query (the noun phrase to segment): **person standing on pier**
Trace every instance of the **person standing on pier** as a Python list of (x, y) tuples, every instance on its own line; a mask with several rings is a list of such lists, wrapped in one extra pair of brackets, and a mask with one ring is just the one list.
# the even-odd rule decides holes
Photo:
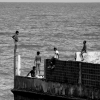
[(16, 55), (17, 47), (18, 37), (19, 31), (16, 31), (14, 35), (12, 37), (14, 40), (14, 45), (15, 43), (14, 50), (14, 78), (16, 75)]
[(81, 51), (82, 62), (84, 60), (83, 55), (83, 54), (87, 52), (87, 50), (86, 41), (83, 41), (83, 47)]
[(37, 55), (35, 57), (34, 63), (36, 66), (36, 75), (40, 75), (40, 70), (41, 58), (40, 53), (41, 52), (37, 51)]

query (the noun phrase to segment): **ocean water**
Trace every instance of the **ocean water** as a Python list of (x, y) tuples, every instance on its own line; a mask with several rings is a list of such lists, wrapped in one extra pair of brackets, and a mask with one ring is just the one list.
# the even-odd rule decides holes
[(99, 51), (100, 49), (100, 3), (49, 3), (0, 3), (0, 100), (14, 100), (13, 95), (10, 90), (13, 88), (13, 56), (14, 46), (14, 42), (12, 38), (12, 37), (17, 29), (19, 32), (19, 40), (18, 45), (17, 54), (21, 55), (21, 71), (22, 71), (21, 75), (24, 76), (29, 72), (34, 64), (34, 58), (38, 49), (41, 53), (42, 59), (42, 69), (44, 64), (44, 59), (52, 57), (53, 53), (53, 47), (57, 47), (60, 53), (60, 59), (63, 60), (74, 60), (74, 58), (75, 52), (80, 51), (82, 47), (82, 43), (85, 39), (87, 42), (87, 50), (90, 51)]

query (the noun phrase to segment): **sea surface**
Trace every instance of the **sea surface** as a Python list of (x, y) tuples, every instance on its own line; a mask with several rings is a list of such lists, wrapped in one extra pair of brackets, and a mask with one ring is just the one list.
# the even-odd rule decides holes
[(28, 72), (32, 69), (32, 67), (34, 64), (34, 58), (38, 49), (41, 53), (42, 59), (42, 63), (41, 67), (43, 70), (44, 63), (44, 59), (46, 59), (52, 57), (53, 53), (53, 47), (57, 47), (60, 53), (60, 59), (63, 60), (74, 60), (75, 52), (81, 51), (83, 42), (85, 39), (87, 42), (87, 50), (90, 51), (100, 51), (100, 3), (0, 3), (0, 100), (14, 100), (13, 95), (10, 90), (13, 88), (13, 69), (14, 63), (13, 65), (14, 47), (14, 42), (12, 38), (12, 37), (17, 29), (19, 32), (19, 38), (17, 51), (17, 55), (21, 55), (21, 74), (22, 76), (26, 76)]

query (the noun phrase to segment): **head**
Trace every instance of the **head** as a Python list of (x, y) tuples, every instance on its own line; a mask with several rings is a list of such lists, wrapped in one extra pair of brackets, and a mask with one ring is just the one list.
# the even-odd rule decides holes
[(37, 51), (37, 55), (41, 54), (39, 53), (41, 52)]
[(33, 70), (35, 70), (35, 66), (33, 66)]
[(58, 48), (54, 47), (54, 51), (58, 50), (56, 49)]
[(19, 31), (14, 32), (16, 33), (17, 36), (19, 33)]
[(83, 44), (86, 44), (86, 41), (83, 41)]

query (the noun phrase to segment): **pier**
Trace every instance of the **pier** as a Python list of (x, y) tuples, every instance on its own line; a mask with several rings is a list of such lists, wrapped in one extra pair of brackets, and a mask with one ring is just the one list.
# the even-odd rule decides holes
[(33, 77), (35, 78), (20, 76), (15, 76), (14, 85), (14, 89), (13, 87), (12, 91), (14, 94), (14, 100), (46, 100), (47, 98), (52, 99), (56, 98), (60, 100), (61, 99), (65, 99), (72, 100), (70, 99), (77, 100), (83, 99), (86, 100), (96, 100), (100, 99), (100, 64), (94, 64), (82, 62), (74, 61), (66, 61), (56, 60), (55, 68), (54, 69), (50, 69), (48, 68), (49, 60), (50, 59), (46, 59), (44, 62), (45, 64), (44, 68), (45, 74), (44, 78), (39, 78)]

